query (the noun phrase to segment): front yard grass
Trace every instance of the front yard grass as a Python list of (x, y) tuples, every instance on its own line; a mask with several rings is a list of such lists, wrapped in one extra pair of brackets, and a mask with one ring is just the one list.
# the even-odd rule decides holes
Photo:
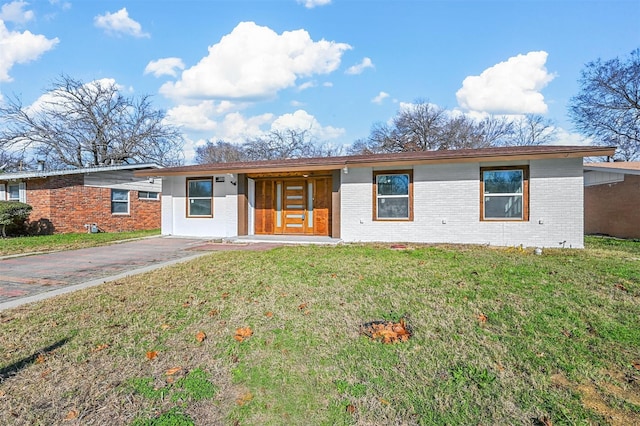
[[(197, 260), (0, 313), (0, 424), (247, 425), (510, 424), (515, 425), (640, 424), (640, 242), (607, 243), (589, 240), (587, 250), (546, 250), (539, 256), (528, 250), (462, 246), (412, 246), (398, 250), (386, 245), (305, 246), (280, 248), (265, 252), (216, 252)], [(408, 342), (386, 345), (359, 334), (359, 326), (369, 321), (405, 318), (414, 333)]]
[(40, 236), (16, 237), (0, 239), (0, 256), (67, 250), (85, 248), (108, 244), (118, 241), (160, 235), (160, 229), (151, 230), (135, 231), (112, 233), (81, 233), (59, 234)]

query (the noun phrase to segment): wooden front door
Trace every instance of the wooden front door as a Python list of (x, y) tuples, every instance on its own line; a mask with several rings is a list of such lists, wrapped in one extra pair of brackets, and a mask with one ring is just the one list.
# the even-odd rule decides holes
[(282, 213), (283, 219), (283, 234), (302, 234), (306, 233), (307, 223), (307, 207), (308, 201), (306, 195), (307, 193), (305, 180), (283, 181), (282, 201), (283, 199)]
[(329, 236), (330, 224), (331, 194), (331, 177), (310, 177), (308, 178), (283, 178), (261, 179), (256, 181), (255, 202), (255, 234), (302, 234), (324, 236)]

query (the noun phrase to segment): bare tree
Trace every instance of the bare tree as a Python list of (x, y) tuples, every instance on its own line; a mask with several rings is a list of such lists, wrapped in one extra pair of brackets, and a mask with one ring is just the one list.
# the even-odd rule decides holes
[(215, 143), (209, 142), (205, 145), (196, 148), (195, 164), (223, 163), (234, 162), (239, 162), (247, 160), (247, 157), (242, 146), (220, 140)]
[(546, 145), (552, 142), (556, 139), (557, 131), (552, 121), (547, 119), (540, 115), (536, 114), (527, 114), (513, 122), (513, 131), (510, 138), (506, 138), (505, 145), (510, 146), (525, 146)]
[(24, 159), (22, 155), (15, 153), (0, 150), (0, 173), (3, 173), (17, 171), (21, 169), (24, 163)]
[(38, 103), (25, 108), (18, 97), (10, 97), (0, 109), (0, 147), (6, 149), (19, 147), (23, 150), (32, 150), (37, 157), (57, 167), (77, 167), (139, 162), (154, 162), (163, 165), (176, 165), (182, 162), (183, 137), (178, 129), (164, 122), (164, 113), (153, 108), (149, 95), (138, 98), (125, 97), (114, 82), (94, 81), (87, 84), (62, 74)]
[(352, 154), (360, 154), (457, 149), (470, 149), (498, 145), (510, 137), (512, 130), (512, 124), (504, 118), (489, 117), (479, 121), (462, 114), (446, 110), (425, 101), (420, 101), (400, 110), (390, 124), (379, 123), (374, 125), (367, 139), (357, 141), (350, 147), (348, 152)]
[(615, 157), (627, 161), (640, 159), (640, 49), (635, 49), (625, 61), (617, 58), (606, 61), (598, 60), (587, 63), (581, 74), (579, 81), (581, 87), (579, 94), (570, 100), (569, 114), (578, 131), (594, 139), (596, 144), (618, 146)]

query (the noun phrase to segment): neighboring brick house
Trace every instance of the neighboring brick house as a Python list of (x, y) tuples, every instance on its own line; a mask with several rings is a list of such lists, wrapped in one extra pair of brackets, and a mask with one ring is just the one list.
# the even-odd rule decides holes
[(585, 233), (605, 235), (623, 238), (640, 238), (640, 162), (607, 162), (603, 163), (589, 163), (584, 165)]
[(152, 177), (135, 177), (134, 171), (159, 169), (156, 164), (135, 164), (52, 171), (46, 170), (0, 174), (0, 200), (11, 200), (20, 201), (31, 205), (33, 209), (28, 220), (29, 231), (36, 234), (91, 232), (117, 232), (160, 228), (160, 205), (161, 179)]
[[(301, 237), (321, 241), (330, 238), (350, 242), (466, 243), (511, 246), (583, 248), (584, 244), (583, 157), (613, 155), (615, 147), (555, 146), (529, 146), (496, 148), (434, 151), (212, 164), (167, 168), (151, 172), (162, 177), (162, 234), (167, 235), (247, 239), (254, 238), (291, 240)], [(144, 176), (150, 172), (141, 171), (134, 174)]]

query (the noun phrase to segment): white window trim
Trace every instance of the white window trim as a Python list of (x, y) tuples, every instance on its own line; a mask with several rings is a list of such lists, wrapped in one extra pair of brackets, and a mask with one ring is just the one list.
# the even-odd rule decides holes
[[(210, 218), (214, 217), (214, 179), (211, 177), (206, 177), (204, 178), (188, 178), (186, 182), (186, 189), (187, 193), (186, 200), (187, 200), (186, 213), (188, 218)], [(211, 182), (211, 197), (193, 197), (189, 195), (189, 183), (196, 181), (207, 181)], [(191, 214), (190, 200), (201, 200), (199, 199), (209, 200), (210, 202), (211, 214), (207, 215), (195, 215)]]
[[(373, 221), (413, 221), (413, 195), (412, 191), (413, 187), (413, 170), (391, 170), (389, 171), (374, 171), (374, 216)], [(396, 176), (398, 175), (406, 175), (408, 178), (408, 193), (399, 195), (380, 195), (378, 192), (378, 176)], [(382, 198), (386, 199), (390, 198), (407, 199), (408, 207), (408, 217), (403, 217), (393, 218), (379, 217), (378, 212), (378, 201)]]
[[(147, 200), (156, 201), (160, 200), (160, 193), (157, 191), (138, 191), (138, 199), (143, 200)], [(148, 195), (151, 194), (151, 193), (156, 195), (156, 197), (149, 197)], [(145, 197), (140, 196), (141, 193), (143, 193), (147, 194), (147, 196)]]
[[(131, 214), (130, 213), (130, 191), (128, 190), (119, 189), (115, 188), (111, 188), (111, 197), (110, 202), (111, 214), (113, 215), (117, 215), (122, 216)], [(126, 201), (122, 200), (113, 200), (113, 191), (126, 191), (127, 193), (127, 199)], [(126, 203), (127, 209), (126, 213), (124, 212), (114, 212), (113, 209), (113, 202), (122, 204)]]

